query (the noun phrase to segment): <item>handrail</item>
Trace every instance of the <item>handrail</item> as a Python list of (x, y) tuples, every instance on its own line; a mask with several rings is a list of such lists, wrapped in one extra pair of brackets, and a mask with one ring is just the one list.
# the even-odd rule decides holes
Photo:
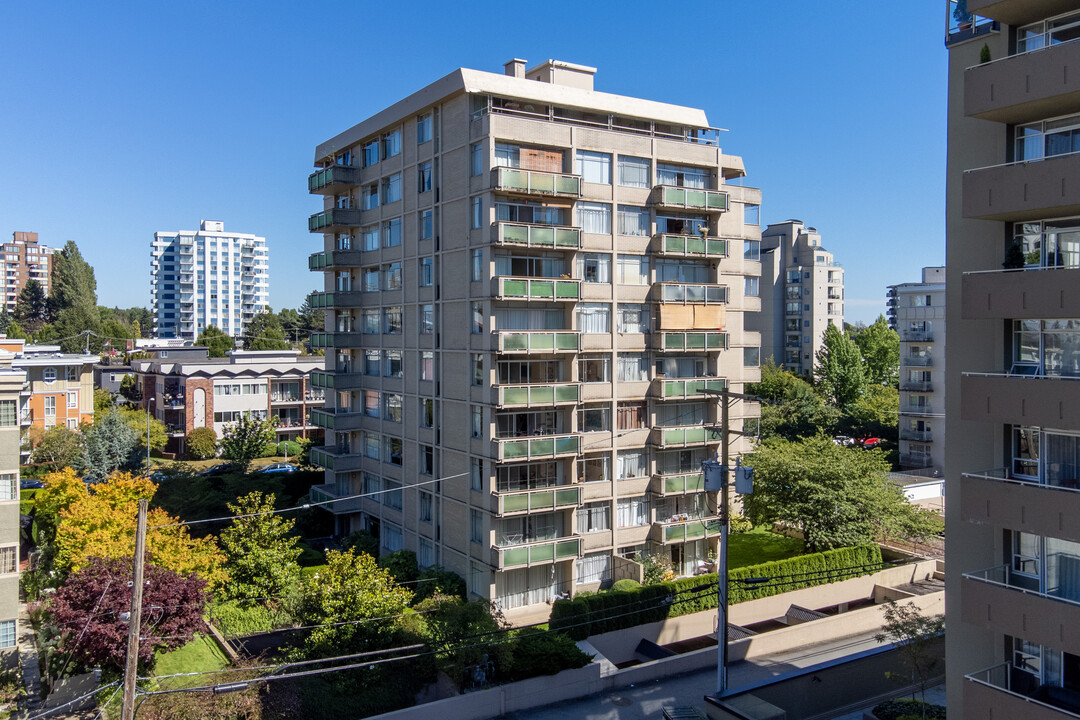
[[(1003, 662), (964, 676), (966, 680), (1000, 691), (1029, 703), (1043, 707), (1067, 717), (1080, 718), (1080, 715), (1059, 706), (1047, 703), (1012, 690), (1010, 678), (1014, 666), (1007, 662)], [(1004, 682), (991, 680), (992, 674), (999, 674), (1003, 676)]]
[[(1009, 564), (1002, 564), (970, 572), (962, 573), (962, 577), (969, 580), (1007, 589), (1026, 595), (1076, 606), (1080, 606), (1080, 600), (1052, 594), (1044, 590), (1033, 590), (1013, 583), (1010, 578), (1015, 572)], [(1054, 553), (1049, 556), (1040, 559), (1040, 564), (1052, 557), (1056, 556), (1077, 557), (1065, 553)], [(1001, 575), (1001, 579), (991, 578), (992, 573)], [(1022, 575), (1023, 578), (1034, 580), (1034, 576)]]
[(1003, 163), (964, 170), (964, 174), (997, 168), (1014, 166), (1040, 162), (1047, 160), (1077, 155), (1080, 154), (1079, 150), (1066, 153), (1062, 153), (1036, 158), (1020, 160)]
[[(1045, 45), (1021, 52), (1018, 52), (985, 62), (966, 67), (965, 72), (973, 69), (992, 65), (1006, 61), (1017, 57), (1021, 57), (1037, 53), (1071, 43), (1077, 42), (1080, 38), (1074, 38), (1063, 42), (1051, 43), (1048, 42), (1051, 31), (1047, 30), (1042, 35)], [(1062, 28), (1058, 28), (1054, 30), (1059, 30)]]
[(978, 472), (969, 472), (961, 473), (961, 477), (973, 479), (990, 480), (1010, 484), (1030, 486), (1056, 491), (1062, 491), (1070, 493), (1080, 493), (1080, 487), (1073, 487), (1052, 484), (1045, 478), (1036, 479), (1015, 477), (1007, 468), (994, 469)]
[(1011, 373), (1006, 371), (998, 372), (977, 372), (965, 371), (961, 373), (962, 376), (983, 377), (998, 377), (1045, 380), (1054, 380), (1075, 381), (1080, 380), (1080, 376), (1050, 375), (1044, 373), (1036, 374)]

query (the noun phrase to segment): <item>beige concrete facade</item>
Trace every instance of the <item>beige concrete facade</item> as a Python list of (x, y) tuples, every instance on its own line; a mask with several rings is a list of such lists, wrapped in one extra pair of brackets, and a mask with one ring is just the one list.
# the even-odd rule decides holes
[(20, 500), (19, 477), (21, 433), (19, 414), (27, 384), (26, 370), (12, 368), (13, 353), (0, 350), (0, 657), (6, 661), (17, 652), (16, 645), (19, 606), (20, 516)]
[[(311, 270), (324, 273), (324, 291), (313, 300), (326, 309), (326, 332), (313, 334), (313, 346), (326, 348), (326, 369), (312, 380), (328, 390), (326, 409), (315, 416), (327, 429), (327, 445), (311, 454), (326, 470), (326, 483), (311, 490), (314, 499), (347, 498), (330, 505), (341, 534), (364, 528), (379, 536), (383, 550), (413, 549), (423, 566), (439, 563), (466, 577), (471, 592), (511, 608), (543, 603), (558, 594), (594, 588), (614, 577), (617, 556), (660, 555), (685, 575), (699, 570), (717, 548), (716, 495), (703, 492), (699, 463), (717, 451), (718, 439), (704, 427), (718, 422), (718, 409), (697, 390), (740, 387), (759, 378), (760, 337), (744, 328), (744, 313), (760, 309), (759, 298), (745, 296), (745, 278), (760, 275), (760, 263), (743, 255), (761, 237), (758, 225), (744, 223), (746, 208), (760, 205), (760, 190), (727, 182), (744, 176), (742, 159), (723, 153), (702, 111), (594, 91), (592, 68), (550, 60), (530, 69), (512, 60), (503, 75), (459, 69), (317, 147), (309, 190), (324, 197), (324, 210), (309, 218), (309, 229), (322, 236), (322, 251), (311, 255)], [(735, 408), (734, 427), (757, 415), (756, 408)]]
[[(1076, 154), (1062, 143), (1080, 114), (1080, 94), (1073, 88), (1076, 51), (1073, 28), (1080, 27), (1080, 3), (1055, 0), (968, 0), (970, 16), (948, 30), (949, 82), (947, 193), (947, 289), (946, 452), (948, 580), (947, 686), (950, 716), (970, 718), (1062, 718), (1080, 715), (1080, 591), (1072, 571), (1080, 566), (1080, 546), (1075, 517), (1080, 510), (1080, 419), (1075, 410), (1080, 363), (1073, 355), (1080, 325), (1080, 260), (1073, 225), (1080, 225), (1080, 198), (1075, 196)], [(984, 44), (993, 60), (981, 62)]]
[(842, 266), (834, 262), (833, 254), (822, 247), (820, 233), (797, 219), (771, 224), (763, 230), (760, 250), (762, 269), (760, 284), (761, 312), (748, 317), (748, 327), (761, 333), (763, 360), (772, 357), (777, 365), (795, 373), (810, 376), (827, 327), (831, 323), (843, 330), (844, 274)]
[(899, 398), (899, 439), (900, 463), (903, 468), (943, 471), (945, 448), (945, 403), (946, 317), (946, 267), (928, 267), (923, 269), (920, 282), (894, 285), (889, 288), (890, 326), (897, 330), (900, 339)]

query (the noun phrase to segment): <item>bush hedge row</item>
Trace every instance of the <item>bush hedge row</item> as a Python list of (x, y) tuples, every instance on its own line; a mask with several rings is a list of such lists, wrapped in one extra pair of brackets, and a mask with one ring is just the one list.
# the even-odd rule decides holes
[[(577, 641), (594, 635), (717, 608), (717, 593), (707, 591), (717, 585), (718, 575), (713, 573), (628, 590), (604, 592), (592, 595), (580, 595), (568, 600), (558, 600), (554, 603), (550, 620), (551, 629), (565, 631)], [(873, 573), (881, 569), (882, 559), (879, 545), (869, 544), (811, 554), (729, 570), (729, 597), (732, 604)], [(738, 581), (758, 578), (770, 578), (775, 582), (743, 583)]]

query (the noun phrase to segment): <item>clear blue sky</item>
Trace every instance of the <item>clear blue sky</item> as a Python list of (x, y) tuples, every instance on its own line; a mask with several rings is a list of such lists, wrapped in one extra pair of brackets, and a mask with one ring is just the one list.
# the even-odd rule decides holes
[(723, 139), (725, 152), (745, 157), (748, 184), (763, 188), (762, 223), (798, 218), (816, 227), (847, 272), (847, 321), (871, 321), (883, 311), (886, 285), (918, 280), (919, 267), (944, 263), (945, 66), (943, 2), (912, 2), (898, 15), (851, 0), (832, 2), (569, 2), (554, 0), (541, 6), (506, 2), (231, 2), (0, 2), (0, 240), (17, 230), (35, 231), (52, 247), (73, 239), (96, 270), (101, 304), (149, 306), (149, 251), (154, 231), (194, 229), (200, 219), (224, 220), (227, 229), (264, 235), (271, 250), (271, 305), (295, 308), (318, 281), (305, 265), (320, 241), (306, 232), (306, 218), (321, 205), (305, 191), (315, 145), (459, 66), (496, 72), (515, 55), (533, 63), (553, 58), (595, 66), (597, 90), (704, 108), (712, 125), (730, 129)]

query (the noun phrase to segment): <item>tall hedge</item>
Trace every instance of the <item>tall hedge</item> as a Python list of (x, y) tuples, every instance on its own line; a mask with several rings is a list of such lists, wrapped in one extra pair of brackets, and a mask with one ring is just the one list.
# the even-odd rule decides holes
[[(716, 587), (718, 575), (713, 573), (622, 591), (613, 591), (555, 601), (548, 626), (554, 630), (564, 630), (578, 641), (594, 635), (717, 608), (717, 594), (707, 590)], [(874, 544), (837, 549), (734, 569), (728, 572), (730, 603), (732, 604), (873, 573), (881, 569), (882, 559), (880, 548)], [(776, 581), (757, 584), (745, 584), (738, 581), (750, 578), (770, 578)]]

